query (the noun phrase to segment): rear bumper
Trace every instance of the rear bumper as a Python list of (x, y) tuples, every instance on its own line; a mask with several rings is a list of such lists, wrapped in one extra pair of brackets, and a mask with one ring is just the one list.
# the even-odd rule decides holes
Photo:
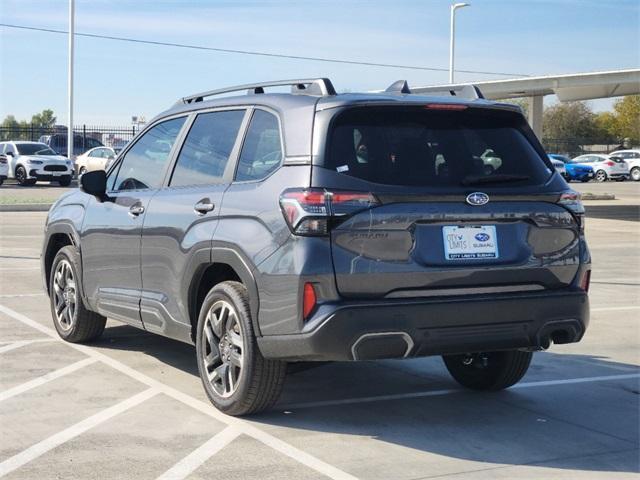
[(571, 343), (581, 340), (589, 321), (589, 304), (586, 292), (574, 288), (554, 291), (482, 295), (452, 298), (440, 297), (427, 299), (343, 303), (331, 306), (323, 305), (314, 317), (312, 330), (297, 334), (259, 337), (258, 344), (264, 357), (294, 360), (340, 361), (436, 355), (524, 348), (540, 348), (548, 346), (550, 339), (557, 343)]

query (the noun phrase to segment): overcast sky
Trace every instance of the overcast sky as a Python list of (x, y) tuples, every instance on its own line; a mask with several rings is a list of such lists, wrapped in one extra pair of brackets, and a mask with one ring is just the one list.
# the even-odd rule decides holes
[[(216, 0), (76, 0), (76, 32), (88, 33), (243, 50), (441, 68), (448, 68), (449, 2), (445, 0), (393, 1), (329, 0), (268, 1)], [(367, 90), (383, 88), (399, 78), (407, 79), (412, 86), (447, 83), (448, 73), (272, 58), (129, 43), (81, 37), (76, 39), (76, 124), (129, 125), (132, 115), (153, 116), (187, 94), (228, 85), (284, 78), (329, 76), (338, 90)], [(631, 68), (640, 66), (640, 0), (468, 0), (473, 6), (458, 11), (456, 62), (457, 69), (539, 75)], [(0, 27), (0, 118), (10, 113), (22, 120), (45, 108), (53, 108), (61, 123), (66, 119), (67, 43), (66, 35)], [(0, 0), (0, 23), (67, 30), (67, 0)], [(455, 80), (467, 81), (509, 78), (497, 75), (458, 73)], [(594, 101), (595, 110), (608, 109), (612, 101)]]

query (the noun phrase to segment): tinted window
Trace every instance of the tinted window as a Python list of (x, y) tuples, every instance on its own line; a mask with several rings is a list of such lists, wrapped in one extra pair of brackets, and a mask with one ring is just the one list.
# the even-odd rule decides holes
[(166, 164), (173, 145), (186, 117), (182, 117), (160, 123), (149, 130), (136, 142), (123, 158), (120, 164), (113, 188), (115, 190), (125, 190), (149, 188), (158, 188), (161, 184)]
[(19, 155), (58, 155), (54, 151), (45, 144), (41, 143), (21, 143), (16, 145)]
[(275, 115), (262, 110), (256, 110), (253, 115), (243, 146), (236, 174), (236, 181), (258, 180), (266, 177), (280, 165), (282, 158), (282, 150), (278, 119)]
[(239, 130), (245, 111), (241, 110), (235, 110), (198, 114), (190, 130), (178, 157), (177, 163), (170, 182), (170, 186), (200, 185), (213, 184), (221, 182)]
[(364, 108), (349, 110), (338, 117), (329, 136), (328, 155), (324, 166), (340, 173), (380, 184), (416, 186), (467, 186), (479, 184), (514, 185), (542, 184), (552, 173), (521, 129), (525, 121), (521, 115), (505, 111), (470, 109), (459, 111), (429, 110), (422, 108), (390, 108)]

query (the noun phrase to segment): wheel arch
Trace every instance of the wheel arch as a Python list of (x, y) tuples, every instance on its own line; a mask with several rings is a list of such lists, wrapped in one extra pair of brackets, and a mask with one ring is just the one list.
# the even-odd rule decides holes
[[(73, 246), (79, 249), (79, 239), (77, 233), (73, 227), (66, 224), (61, 223), (52, 225), (47, 229), (46, 238), (43, 250), (42, 259), (42, 270), (43, 282), (45, 287), (45, 291), (49, 294), (49, 279), (53, 262), (58, 251), (65, 246)], [(82, 284), (80, 280), (79, 285), (81, 294), (83, 297)]]
[(247, 290), (249, 297), (249, 303), (252, 323), (256, 336), (260, 336), (260, 331), (257, 319), (259, 304), (257, 285), (249, 264), (235, 249), (224, 247), (214, 247), (212, 251), (212, 262), (203, 264), (197, 269), (190, 283), (188, 294), (189, 316), (192, 328), (192, 340), (195, 340), (195, 332), (200, 308), (205, 297), (211, 288), (224, 281), (237, 281), (243, 284)]

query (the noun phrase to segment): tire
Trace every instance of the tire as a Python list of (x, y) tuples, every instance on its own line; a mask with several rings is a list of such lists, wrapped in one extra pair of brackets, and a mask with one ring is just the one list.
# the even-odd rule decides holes
[(480, 353), (468, 355), (457, 355), (443, 356), (444, 363), (454, 379), (464, 387), (475, 390), (496, 391), (505, 389), (517, 383), (526, 374), (532, 358), (533, 352), (514, 350), (510, 351), (504, 351)]
[(20, 186), (30, 186), (36, 184), (36, 179), (27, 179), (27, 172), (25, 168), (21, 165), (16, 167), (15, 173), (15, 177)]
[(3, 178), (0, 178), (0, 186), (3, 184), (4, 180)]
[(71, 183), (71, 176), (63, 176), (58, 180), (58, 184), (63, 187), (68, 187)]
[(630, 178), (634, 181), (640, 181), (640, 167), (633, 167), (630, 172)]
[(599, 170), (595, 173), (595, 175), (594, 177), (596, 181), (601, 183), (606, 181), (608, 177), (605, 171), (603, 170)]
[(72, 343), (78, 343), (90, 341), (99, 338), (105, 329), (106, 318), (85, 308), (78, 289), (80, 266), (79, 256), (76, 249), (71, 246), (66, 246), (59, 250), (54, 259), (51, 270), (49, 281), (50, 304), (54, 326), (61, 338)]
[(588, 183), (591, 179), (588, 177), (583, 177), (580, 181), (583, 183)]
[(618, 182), (623, 182), (627, 180), (627, 177), (623, 176), (616, 178), (617, 183)]
[(286, 373), (286, 362), (265, 359), (258, 348), (253, 330), (246, 288), (239, 282), (227, 281), (214, 286), (204, 299), (199, 316), (196, 333), (196, 348), (198, 368), (205, 391), (212, 404), (221, 411), (227, 414), (237, 416), (256, 413), (268, 409), (277, 401), (282, 389)]

